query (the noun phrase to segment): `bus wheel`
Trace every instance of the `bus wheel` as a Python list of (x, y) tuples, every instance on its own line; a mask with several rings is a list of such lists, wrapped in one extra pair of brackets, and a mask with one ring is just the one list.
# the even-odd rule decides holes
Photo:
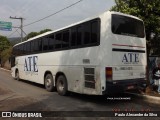
[(56, 85), (56, 89), (57, 87), (58, 94), (63, 96), (67, 95), (68, 85), (67, 86), (67, 81), (64, 75), (60, 75), (57, 80)]
[(51, 74), (47, 74), (45, 77), (45, 87), (47, 91), (52, 92), (54, 90), (53, 77)]
[(17, 70), (15, 74), (15, 79), (19, 81), (20, 79), (19, 75), (19, 71)]

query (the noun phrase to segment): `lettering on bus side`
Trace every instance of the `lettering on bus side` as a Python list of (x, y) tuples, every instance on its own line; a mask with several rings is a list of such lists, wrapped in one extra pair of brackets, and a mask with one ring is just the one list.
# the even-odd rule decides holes
[(135, 64), (139, 63), (139, 53), (126, 53), (123, 55), (122, 62), (126, 64), (132, 64), (130, 63)]
[(26, 71), (29, 72), (27, 71), (32, 72), (38, 72), (37, 61), (38, 63), (38, 56), (30, 56), (25, 58), (24, 71)]

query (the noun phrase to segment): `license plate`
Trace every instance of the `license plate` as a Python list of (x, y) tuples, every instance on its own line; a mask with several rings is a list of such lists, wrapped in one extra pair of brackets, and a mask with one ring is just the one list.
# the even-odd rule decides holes
[(134, 89), (134, 86), (128, 86), (127, 89), (129, 90), (130, 89)]

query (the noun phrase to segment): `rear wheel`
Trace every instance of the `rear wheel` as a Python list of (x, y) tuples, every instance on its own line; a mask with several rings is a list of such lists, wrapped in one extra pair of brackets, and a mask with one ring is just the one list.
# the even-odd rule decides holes
[(51, 74), (47, 74), (45, 77), (45, 87), (47, 91), (52, 92), (53, 91), (55, 87), (54, 88), (53, 76)]
[(66, 78), (64, 75), (60, 75), (57, 79), (56, 87), (58, 92), (58, 94), (63, 96), (67, 95), (68, 91), (68, 86)]

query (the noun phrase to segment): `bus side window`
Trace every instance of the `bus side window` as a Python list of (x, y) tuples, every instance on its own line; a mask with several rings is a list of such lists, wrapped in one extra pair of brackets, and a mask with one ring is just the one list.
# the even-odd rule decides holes
[(98, 32), (99, 34), (98, 25), (98, 21), (95, 21), (91, 23), (91, 43), (97, 43), (98, 41)]
[(38, 47), (39, 49), (38, 48), (39, 52), (42, 52), (42, 40), (41, 37), (38, 41)]
[(90, 22), (86, 22), (88, 23), (85, 23), (83, 29), (84, 27), (84, 42), (83, 40), (84, 44), (90, 44), (91, 42), (90, 43), (91, 39), (91, 27)]
[(77, 32), (75, 27), (71, 28), (71, 47), (72, 47), (76, 46), (77, 42), (76, 43), (77, 39)]
[(54, 50), (54, 34), (52, 34), (48, 36), (49, 46), (48, 45), (49, 48), (47, 49), (52, 50)]
[(82, 30), (83, 32), (82, 26), (78, 26), (77, 29), (77, 46), (81, 46), (82, 44)]
[(41, 52), (42, 52), (42, 39), (40, 39), (42, 38), (38, 39), (38, 49), (39, 47), (38, 51)]
[(62, 48), (62, 33), (60, 32), (56, 34), (55, 43), (55, 49), (59, 49)]
[(26, 54), (27, 52), (27, 45), (28, 44), (24, 43), (23, 52), (23, 54)]
[(39, 51), (38, 40), (35, 40), (34, 43), (34, 51), (37, 52)]
[(43, 43), (43, 51), (47, 51), (48, 49), (48, 38), (47, 37), (43, 37), (42, 39)]
[(27, 54), (30, 54), (31, 48), (31, 42), (28, 42), (26, 43), (27, 47), (27, 52), (26, 50)]
[(23, 47), (22, 43), (20, 46), (19, 44), (19, 55), (22, 55)]
[(17, 54), (19, 57), (20, 53), (20, 45), (18, 45), (17, 48)]
[(63, 37), (62, 48), (68, 48), (69, 46), (69, 30), (67, 30), (63, 32)]
[(34, 41), (31, 41), (31, 52), (34, 53), (35, 52), (34, 49)]

